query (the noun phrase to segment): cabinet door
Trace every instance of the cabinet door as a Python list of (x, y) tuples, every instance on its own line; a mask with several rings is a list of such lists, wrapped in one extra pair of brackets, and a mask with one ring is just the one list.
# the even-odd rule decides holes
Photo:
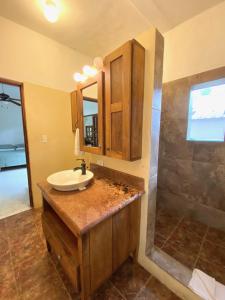
[(105, 59), (105, 87), (106, 109), (106, 155), (117, 158), (128, 160), (130, 159), (130, 136), (131, 100), (131, 69), (132, 47), (131, 40), (109, 55)]

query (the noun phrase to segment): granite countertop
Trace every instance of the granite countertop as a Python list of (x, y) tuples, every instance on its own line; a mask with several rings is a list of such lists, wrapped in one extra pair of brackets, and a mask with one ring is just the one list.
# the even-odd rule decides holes
[(45, 199), (75, 235), (80, 236), (94, 226), (120, 210), (127, 205), (144, 194), (144, 190), (127, 184), (122, 183), (118, 184), (113, 180), (96, 176), (87, 187), (87, 189), (82, 191), (62, 192), (54, 190), (46, 181), (39, 183), (38, 185), (42, 192)]

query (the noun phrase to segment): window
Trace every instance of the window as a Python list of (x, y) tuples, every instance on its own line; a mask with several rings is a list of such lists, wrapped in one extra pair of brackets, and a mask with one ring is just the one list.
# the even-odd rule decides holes
[(187, 136), (187, 140), (194, 141), (202, 141), (221, 142), (225, 142), (225, 79), (223, 80), (213, 81), (198, 85), (192, 87), (190, 94), (189, 110), (188, 125)]

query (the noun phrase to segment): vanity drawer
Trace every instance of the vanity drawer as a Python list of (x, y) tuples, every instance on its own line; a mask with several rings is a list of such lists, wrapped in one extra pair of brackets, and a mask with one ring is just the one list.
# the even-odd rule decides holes
[(63, 269), (67, 275), (71, 282), (74, 288), (77, 293), (80, 289), (79, 276), (79, 267), (78, 260), (76, 260), (74, 255), (71, 254), (55, 233), (49, 225), (48, 220), (44, 215), (42, 219), (43, 229), (44, 233), (47, 241), (50, 246), (51, 250), (55, 253)]

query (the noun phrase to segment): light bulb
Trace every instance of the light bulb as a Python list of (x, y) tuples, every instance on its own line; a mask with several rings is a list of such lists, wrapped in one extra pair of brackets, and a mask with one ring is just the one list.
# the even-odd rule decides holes
[(92, 67), (88, 66), (90, 65), (86, 65), (83, 67), (83, 71), (86, 76), (91, 77), (95, 76), (97, 73), (98, 72), (96, 68)]
[(73, 78), (76, 82), (84, 82), (87, 78), (87, 76), (83, 74), (81, 74), (77, 72), (78, 73), (74, 73)]
[(60, 13), (58, 5), (52, 0), (53, 1), (48, 0), (50, 1), (45, 1), (44, 6), (44, 14), (46, 18), (49, 22), (54, 23), (58, 20), (59, 14)]

